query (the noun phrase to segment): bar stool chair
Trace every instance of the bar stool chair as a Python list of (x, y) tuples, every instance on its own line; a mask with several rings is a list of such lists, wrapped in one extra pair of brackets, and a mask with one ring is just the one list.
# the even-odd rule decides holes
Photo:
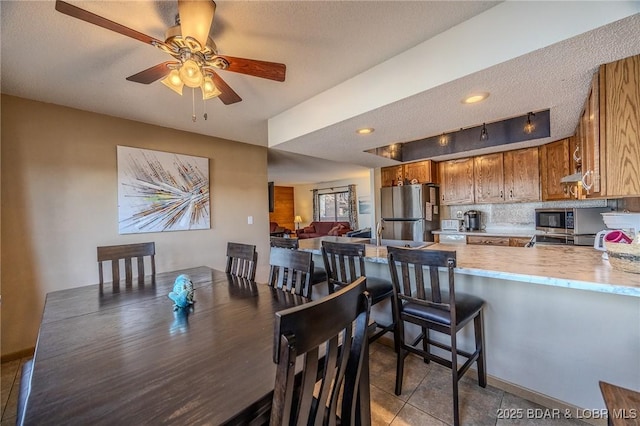
[[(297, 238), (271, 237), (270, 242), (271, 247), (276, 247), (283, 248), (299, 250), (299, 241)], [(311, 279), (311, 284), (313, 285), (326, 282), (327, 280), (327, 276), (326, 272), (323, 267), (314, 265), (313, 273)]]
[(277, 312), (274, 327), (273, 361), (277, 366), (270, 425), (291, 425), (295, 424), (316, 425), (366, 425), (370, 423), (367, 329), (370, 301), (366, 288), (365, 279), (361, 277), (333, 294), (321, 299)]
[[(354, 281), (361, 276), (366, 277), (367, 290), (370, 294), (372, 306), (385, 300), (391, 300), (392, 316), (392, 322), (386, 325), (375, 323), (376, 331), (370, 334), (369, 343), (373, 342), (386, 333), (395, 330), (395, 306), (392, 300), (393, 292), (393, 286), (390, 281), (382, 278), (367, 276), (364, 261), (365, 245), (361, 243), (341, 243), (326, 241), (322, 241), (322, 253), (327, 275), (328, 290), (330, 294), (336, 290)], [(397, 342), (395, 344), (397, 352)]]
[[(388, 247), (388, 259), (394, 291), (396, 334), (395, 338), (399, 349), (397, 353), (397, 367), (395, 393), (400, 396), (402, 389), (404, 359), (410, 352), (419, 355), (427, 362), (431, 360), (451, 369), (453, 389), (453, 414), (455, 426), (460, 424), (459, 415), (458, 382), (473, 363), (477, 362), (478, 380), (479, 387), (486, 387), (486, 369), (484, 353), (483, 314), (484, 301), (476, 296), (455, 292), (454, 269), (456, 265), (456, 251), (421, 250), (396, 247)], [(474, 325), (475, 341), (475, 350), (472, 354), (457, 348), (457, 332), (473, 320)], [(421, 334), (412, 342), (405, 342), (404, 322), (415, 324), (421, 328)], [(429, 334), (430, 329), (450, 336), (450, 345), (431, 340)], [(430, 344), (450, 352), (452, 358), (446, 359), (430, 352)], [(439, 271), (441, 267), (447, 268), (448, 288), (440, 288)], [(466, 362), (458, 369), (457, 355), (467, 358)], [(425, 283), (425, 274), (430, 278)], [(416, 346), (422, 342), (422, 348)], [(413, 290), (412, 281), (415, 285)]]

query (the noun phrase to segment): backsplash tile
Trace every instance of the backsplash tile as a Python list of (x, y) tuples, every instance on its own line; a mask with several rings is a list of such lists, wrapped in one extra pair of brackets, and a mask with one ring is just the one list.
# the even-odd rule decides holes
[(614, 209), (618, 209), (618, 200), (611, 200), (602, 199), (598, 200), (584, 200), (523, 203), (478, 204), (466, 205), (445, 206), (443, 209), (442, 219), (447, 219), (456, 218), (458, 212), (464, 213), (469, 210), (475, 210), (480, 211), (482, 216), (481, 227), (489, 231), (512, 230), (535, 230), (535, 220), (534, 213), (536, 208), (573, 207), (604, 207), (609, 206)]

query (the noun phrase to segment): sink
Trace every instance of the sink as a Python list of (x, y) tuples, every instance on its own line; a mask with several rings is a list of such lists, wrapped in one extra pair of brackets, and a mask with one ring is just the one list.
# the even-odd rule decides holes
[[(381, 239), (381, 246), (394, 246), (401, 247), (420, 248), (425, 247), (432, 244), (432, 243), (421, 241), (398, 240), (388, 239)], [(376, 239), (370, 239), (368, 244), (376, 245)]]

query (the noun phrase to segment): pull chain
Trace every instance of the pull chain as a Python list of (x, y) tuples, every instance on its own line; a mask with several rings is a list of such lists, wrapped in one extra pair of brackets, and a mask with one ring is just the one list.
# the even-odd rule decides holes
[(203, 99), (203, 112), (204, 112), (203, 116), (205, 121), (207, 120), (208, 116), (206, 110), (206, 101), (207, 100)]
[(195, 88), (192, 88), (192, 121), (195, 122), (196, 122), (195, 105)]

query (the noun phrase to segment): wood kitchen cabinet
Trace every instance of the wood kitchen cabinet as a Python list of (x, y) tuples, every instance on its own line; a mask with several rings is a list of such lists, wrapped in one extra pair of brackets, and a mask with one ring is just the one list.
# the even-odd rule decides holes
[(504, 180), (503, 153), (492, 154), (474, 157), (474, 169), (475, 203), (495, 203), (504, 201)]
[(640, 126), (640, 55), (630, 57), (601, 66), (593, 78), (589, 94), (576, 131), (581, 156), (583, 180), (583, 193), (586, 198), (606, 198), (640, 196)]
[(381, 169), (381, 187), (387, 187), (394, 186), (400, 178), (402, 180), (403, 172), (403, 168), (402, 164), (397, 166), (383, 167)]
[(472, 245), (482, 245), (501, 246), (520, 247), (524, 247), (530, 242), (531, 238), (517, 237), (508, 237), (486, 236), (482, 236), (468, 235), (467, 238), (467, 244)]
[[(604, 83), (601, 75), (599, 80), (601, 87), (599, 104), (601, 117), (600, 124), (600, 163), (602, 168), (602, 157), (605, 157), (604, 170), (599, 170), (603, 178), (600, 183), (602, 194), (608, 197), (617, 197), (640, 196), (640, 54), (628, 58), (601, 66), (600, 71), (604, 76)], [(601, 100), (604, 94), (605, 101)]]
[(604, 119), (604, 114), (600, 114), (600, 102), (604, 100), (604, 95), (601, 99), (601, 94), (604, 94), (604, 73), (601, 67), (601, 72), (595, 74), (592, 80), (590, 91), (579, 121), (576, 135), (579, 140), (583, 175), (582, 184), (584, 191), (584, 196), (588, 198), (597, 198), (605, 195), (604, 187), (605, 179), (602, 173), (604, 162), (604, 140), (601, 130), (601, 124)]
[(506, 202), (511, 202), (540, 201), (539, 155), (537, 147), (504, 152), (504, 197)]
[(475, 203), (481, 203), (540, 201), (540, 183), (538, 157), (538, 148), (523, 149), (488, 155), (474, 157)]
[(467, 244), (474, 245), (482, 245), (503, 246), (509, 246), (509, 237), (499, 237), (477, 236), (467, 236)]
[(403, 183), (408, 184), (414, 179), (416, 179), (418, 183), (432, 183), (436, 182), (435, 166), (431, 160), (421, 161), (403, 164), (396, 166), (385, 167), (381, 168), (381, 186), (385, 187), (397, 185), (398, 181), (403, 181)]
[(474, 204), (474, 161), (472, 157), (462, 159), (439, 162), (439, 177), (441, 196), (441, 201), (443, 205), (461, 204)]
[(434, 166), (430, 160), (416, 162), (403, 164), (404, 180), (410, 182), (415, 179), (419, 183), (432, 183), (436, 182), (434, 170)]
[(570, 150), (570, 140), (568, 138), (546, 144), (540, 147), (540, 176), (543, 201), (560, 200), (569, 199), (573, 198), (569, 185), (560, 183), (562, 178), (573, 173), (570, 160), (573, 153)]

